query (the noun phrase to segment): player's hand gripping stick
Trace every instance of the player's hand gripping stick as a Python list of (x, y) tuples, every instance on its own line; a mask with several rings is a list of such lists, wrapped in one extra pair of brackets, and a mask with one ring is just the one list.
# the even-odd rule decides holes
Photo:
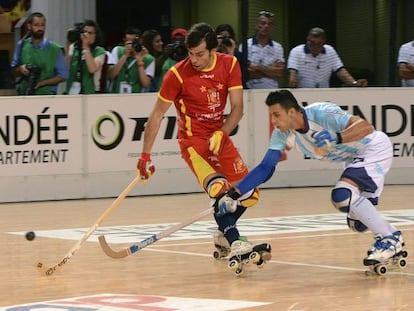
[(155, 169), (154, 165), (151, 165), (151, 158), (149, 153), (147, 153), (143, 152), (138, 160), (137, 165), (137, 171), (142, 181), (147, 181), (152, 175), (155, 171)]

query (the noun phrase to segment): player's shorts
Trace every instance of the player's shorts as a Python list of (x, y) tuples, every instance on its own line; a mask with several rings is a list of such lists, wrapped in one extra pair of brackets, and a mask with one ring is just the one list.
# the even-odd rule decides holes
[(393, 158), (393, 149), (391, 141), (385, 133), (377, 131), (371, 142), (366, 146), (365, 150), (358, 155), (352, 162), (346, 164), (345, 169), (341, 176), (353, 180), (358, 185), (361, 190), (361, 195), (365, 197), (374, 199), (378, 198), (383, 190), (384, 184), (385, 176), (391, 167)]
[(201, 186), (204, 187), (205, 178), (213, 174), (218, 174), (223, 176), (231, 183), (241, 180), (248, 172), (248, 168), (230, 138), (226, 140), (221, 152), (219, 155), (214, 155), (209, 149), (209, 139), (191, 138), (184, 139), (178, 139), (182, 157), (196, 176)]

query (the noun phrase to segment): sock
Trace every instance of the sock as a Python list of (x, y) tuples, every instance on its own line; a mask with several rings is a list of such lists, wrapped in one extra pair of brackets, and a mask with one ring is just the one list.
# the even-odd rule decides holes
[(382, 218), (375, 207), (366, 197), (360, 197), (351, 205), (349, 214), (351, 217), (360, 221), (372, 232), (376, 235), (386, 236), (391, 235), (397, 230), (396, 228), (383, 218)]

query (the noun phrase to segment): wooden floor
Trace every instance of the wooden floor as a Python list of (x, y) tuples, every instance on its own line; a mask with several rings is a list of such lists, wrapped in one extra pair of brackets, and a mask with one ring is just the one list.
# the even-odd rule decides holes
[[(86, 200), (0, 204), (1, 245), (0, 256), (0, 310), (6, 310), (11, 306), (103, 294), (126, 294), (147, 297), (153, 296), (200, 299), (204, 302), (210, 299), (217, 299), (216, 306), (199, 310), (226, 310), (225, 301), (247, 301), (267, 304), (240, 308), (240, 310), (353, 310), (412, 310), (414, 305), (414, 268), (410, 255), (414, 253), (414, 223), (397, 226), (403, 231), (407, 250), (409, 254), (407, 268), (394, 270), (384, 276), (366, 275), (361, 261), (372, 242), (371, 234), (358, 234), (345, 229), (268, 233), (249, 237), (254, 243), (271, 242), (273, 249), (273, 258), (262, 270), (251, 265), (242, 277), (237, 277), (228, 269), (226, 260), (216, 260), (212, 257), (213, 247), (211, 238), (172, 240), (161, 240), (125, 259), (113, 259), (106, 256), (95, 241), (87, 241), (62, 269), (52, 276), (41, 276), (34, 266), (40, 261), (52, 266), (61, 260), (77, 240), (39, 237), (30, 242), (21, 235), (9, 232), (41, 231), (80, 228), (88, 229), (111, 203), (113, 199)], [(177, 195), (126, 198), (104, 223), (103, 227), (111, 227), (146, 224), (177, 223), (205, 209), (208, 201), (204, 194)], [(242, 218), (262, 220), (266, 218), (326, 214), (336, 214), (330, 203), (330, 188), (313, 188), (274, 189), (262, 190), (260, 204), (248, 210)], [(405, 210), (410, 213), (414, 208), (414, 185), (396, 186), (386, 186), (379, 207), (381, 211)], [(130, 307), (136, 310), (195, 310), (186, 306), (184, 299), (180, 307), (169, 305), (169, 299), (163, 307)], [(116, 250), (131, 244), (110, 244)], [(213, 217), (207, 218), (202, 221), (211, 221)]]

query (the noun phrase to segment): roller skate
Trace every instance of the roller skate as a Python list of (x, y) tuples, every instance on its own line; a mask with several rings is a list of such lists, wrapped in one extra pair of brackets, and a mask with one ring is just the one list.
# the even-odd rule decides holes
[(213, 253), (213, 257), (218, 260), (227, 257), (231, 250), (230, 244), (229, 243), (222, 232), (218, 230), (214, 233), (214, 245), (216, 249)]
[(256, 265), (260, 268), (262, 268), (266, 262), (271, 259), (271, 245), (266, 243), (255, 245), (247, 241), (237, 240), (232, 243), (231, 247), (231, 251), (228, 266), (231, 269), (235, 272), (236, 276), (241, 276), (244, 271), (244, 266), (250, 262)]
[(408, 265), (406, 260), (408, 253), (404, 248), (404, 244), (401, 232), (397, 231), (390, 235), (385, 237), (377, 236), (375, 242), (371, 248), (367, 253), (368, 256), (363, 261), (364, 265), (369, 267), (370, 271), (374, 273), (379, 275), (383, 275), (387, 273), (389, 267), (395, 265), (400, 268), (404, 268)]

